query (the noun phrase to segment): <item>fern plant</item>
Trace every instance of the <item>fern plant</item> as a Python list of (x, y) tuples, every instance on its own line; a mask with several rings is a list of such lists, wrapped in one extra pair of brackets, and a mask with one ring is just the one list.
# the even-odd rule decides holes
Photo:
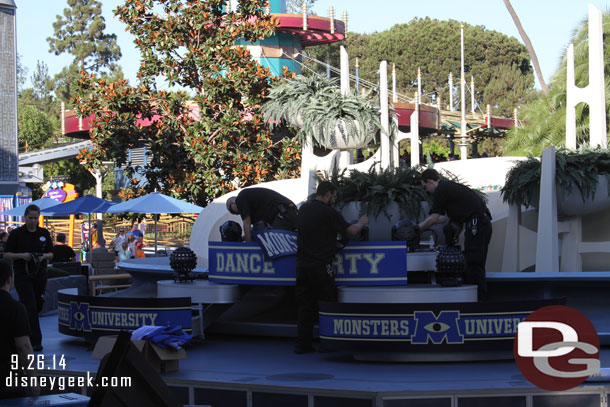
[(416, 219), (422, 214), (422, 202), (430, 199), (421, 184), (420, 172), (415, 168), (402, 166), (397, 168), (390, 168), (377, 172), (373, 167), (367, 172), (352, 170), (347, 175), (345, 170), (340, 173), (334, 172), (330, 180), (337, 186), (337, 207), (341, 208), (351, 202), (361, 202), (361, 213), (377, 217), (383, 212), (386, 217), (390, 218), (387, 208), (393, 203), (397, 204), (401, 216)]
[(355, 95), (351, 93), (345, 96), (341, 93), (336, 80), (330, 80), (316, 75), (310, 77), (298, 76), (275, 87), (271, 90), (262, 108), (272, 127), (283, 121), (299, 128), (296, 136), (302, 144), (306, 139), (307, 135), (311, 135), (315, 145), (327, 148), (333, 148), (338, 144), (345, 144), (356, 142), (360, 145), (366, 145), (373, 141), (382, 130), (379, 114), (379, 108), (375, 102), (369, 98)]
[[(610, 182), (610, 150), (599, 148), (594, 149), (585, 146), (577, 150), (569, 150), (561, 149), (556, 152), (556, 183), (560, 200), (564, 198), (574, 187), (580, 192), (583, 202), (594, 197), (597, 190), (598, 180), (598, 175), (605, 175)], [(515, 205), (535, 206), (538, 202), (540, 190), (541, 162), (538, 158), (528, 157), (528, 159), (520, 162), (509, 171), (502, 192), (504, 202)]]

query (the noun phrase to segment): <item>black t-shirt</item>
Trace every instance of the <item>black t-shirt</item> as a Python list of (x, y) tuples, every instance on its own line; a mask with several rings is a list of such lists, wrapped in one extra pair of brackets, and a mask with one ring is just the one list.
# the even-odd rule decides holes
[(453, 221), (464, 222), (473, 215), (486, 212), (486, 207), (484, 202), (476, 193), (466, 186), (450, 181), (444, 180), (440, 180), (438, 185), (433, 195), (433, 200), (432, 207), (429, 213), (445, 214)]
[(66, 245), (61, 245), (57, 244), (53, 246), (53, 263), (66, 262), (70, 262), (74, 259), (76, 255), (74, 251), (70, 246)]
[(288, 206), (295, 206), (291, 200), (272, 190), (264, 188), (248, 188), (241, 191), (238, 195), (235, 202), (242, 220), (249, 216), (252, 224), (262, 220), (268, 223), (272, 223), (278, 211), (278, 207), (282, 204)]
[[(47, 229), (38, 227), (38, 225), (34, 232), (29, 232), (26, 226), (24, 225), (10, 232), (5, 248), (5, 252), (16, 253), (51, 253), (53, 248), (52, 239)], [(26, 261), (20, 259), (13, 262), (13, 267), (16, 272), (26, 272)], [(45, 266), (43, 263), (41, 266)]]
[(312, 267), (332, 263), (336, 252), (336, 246), (337, 234), (345, 234), (347, 229), (350, 225), (342, 216), (339, 212), (322, 202), (314, 199), (303, 204), (299, 210), (298, 223), (298, 245), (296, 261), (298, 267)]
[[(0, 329), (0, 377), (3, 379), (9, 375), (10, 369), (11, 355), (17, 353), (15, 342), (15, 337), (29, 336), (29, 328), (27, 311), (24, 305), (12, 298), (10, 294), (4, 290), (0, 289), (0, 325), (3, 329)], [(4, 380), (1, 381), (0, 389), (4, 384)]]

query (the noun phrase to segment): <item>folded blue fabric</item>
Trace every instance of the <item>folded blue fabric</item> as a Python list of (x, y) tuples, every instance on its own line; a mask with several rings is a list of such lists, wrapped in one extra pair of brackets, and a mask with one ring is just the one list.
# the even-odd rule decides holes
[(185, 333), (178, 324), (177, 326), (143, 326), (139, 328), (132, 333), (132, 339), (148, 340), (149, 341), (163, 349), (172, 348), (177, 350), (182, 349), (182, 345), (188, 342), (192, 339), (192, 335)]

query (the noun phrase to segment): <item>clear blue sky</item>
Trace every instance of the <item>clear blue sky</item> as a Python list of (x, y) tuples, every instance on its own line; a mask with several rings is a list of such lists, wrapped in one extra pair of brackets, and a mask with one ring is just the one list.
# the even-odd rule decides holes
[[(426, 0), (422, 1), (408, 0), (379, 0), (375, 2), (360, 0), (317, 0), (314, 6), (315, 14), (327, 16), (329, 6), (334, 5), (336, 17), (340, 17), (344, 10), (348, 11), (348, 31), (366, 33), (385, 30), (398, 23), (406, 23), (416, 17), (428, 17), (442, 20), (453, 19), (473, 25), (482, 25), (491, 30), (495, 30), (516, 38), (522, 42), (513, 22), (502, 0)], [(588, 4), (592, 4), (604, 12), (610, 5), (610, 0), (511, 0), (512, 4), (533, 44), (540, 62), (544, 77), (547, 82), (557, 67), (562, 51), (568, 44), (572, 31), (587, 15)], [(67, 5), (66, 0), (15, 0), (17, 11), (18, 52), (21, 56), (22, 63), (29, 71), (28, 76), (32, 74), (38, 59), (48, 64), (51, 76), (58, 72), (72, 60), (69, 55), (56, 56), (48, 52), (47, 37), (53, 34), (52, 24)], [(107, 31), (117, 33), (123, 56), (120, 62), (127, 77), (134, 83), (139, 61), (138, 52), (132, 44), (133, 38), (124, 31), (124, 25), (115, 18), (112, 11), (123, 0), (103, 0), (103, 12), (106, 19)], [(29, 80), (25, 86), (31, 86)]]

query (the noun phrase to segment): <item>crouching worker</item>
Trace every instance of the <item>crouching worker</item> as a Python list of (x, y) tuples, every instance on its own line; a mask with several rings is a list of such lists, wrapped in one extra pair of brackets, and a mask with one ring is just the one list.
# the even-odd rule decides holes
[(488, 249), (492, 233), (491, 216), (485, 202), (471, 189), (463, 185), (447, 180), (441, 180), (438, 172), (433, 169), (427, 169), (421, 173), (421, 182), (427, 193), (432, 195), (433, 201), (429, 216), (417, 226), (423, 231), (435, 224), (445, 222), (447, 218), (445, 214), (454, 222), (465, 225), (464, 257), (465, 261), (464, 282), (478, 285), (478, 301), (487, 301), (487, 288), (485, 272), (485, 266)]
[(274, 191), (266, 188), (257, 187), (244, 189), (235, 197), (229, 198), (226, 203), (227, 209), (230, 213), (241, 216), (243, 224), (244, 237), (246, 241), (253, 241), (251, 227), (260, 222), (264, 223), (264, 226), (269, 228), (293, 231), (297, 230), (297, 219), (298, 213), (296, 205), (289, 199)]

